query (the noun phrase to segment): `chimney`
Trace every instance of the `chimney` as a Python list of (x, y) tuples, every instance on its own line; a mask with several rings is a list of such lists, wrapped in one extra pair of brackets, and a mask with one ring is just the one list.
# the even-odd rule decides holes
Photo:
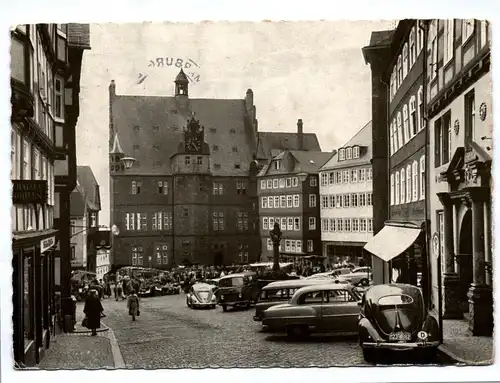
[(302, 119), (298, 119), (297, 124), (297, 132), (298, 150), (304, 150), (303, 139), (303, 124)]

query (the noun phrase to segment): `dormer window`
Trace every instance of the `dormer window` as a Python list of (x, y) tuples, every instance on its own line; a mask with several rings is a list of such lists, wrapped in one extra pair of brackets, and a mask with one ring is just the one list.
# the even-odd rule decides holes
[(346, 159), (348, 160), (352, 159), (352, 148), (347, 148), (346, 151)]
[(341, 161), (345, 160), (345, 149), (340, 149), (339, 152), (339, 161)]
[(276, 160), (275, 163), (275, 169), (277, 170), (281, 169), (282, 165), (282, 164), (281, 160)]
[(356, 159), (360, 157), (360, 148), (359, 146), (355, 146), (353, 149), (353, 158)]

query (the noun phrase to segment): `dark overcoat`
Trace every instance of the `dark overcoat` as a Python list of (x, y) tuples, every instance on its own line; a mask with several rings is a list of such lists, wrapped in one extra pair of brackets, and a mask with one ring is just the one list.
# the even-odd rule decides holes
[(100, 321), (101, 313), (103, 312), (103, 308), (100, 300), (97, 294), (90, 294), (86, 300), (84, 308), (84, 312), (87, 318), (87, 327), (90, 329), (95, 329), (100, 328)]

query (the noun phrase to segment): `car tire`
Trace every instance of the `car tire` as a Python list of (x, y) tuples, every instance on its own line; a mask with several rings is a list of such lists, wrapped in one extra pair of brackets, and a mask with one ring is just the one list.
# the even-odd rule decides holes
[(369, 284), (369, 280), (365, 278), (361, 279), (359, 283), (358, 284), (358, 285), (363, 286), (368, 286)]
[(307, 338), (309, 334), (309, 330), (307, 326), (301, 325), (293, 325), (288, 327), (287, 328), (287, 333), (288, 337), (296, 339), (302, 339)]
[(223, 312), (227, 312), (227, 308), (228, 310), (227, 306), (228, 305), (222, 305)]
[(189, 308), (191, 308), (191, 307), (190, 303), (188, 299), (186, 299), (186, 303)]
[(363, 353), (363, 356), (364, 360), (368, 363), (375, 363), (375, 350), (372, 348), (364, 348), (362, 349)]
[(211, 308), (214, 309), (216, 308), (216, 305), (212, 305)]

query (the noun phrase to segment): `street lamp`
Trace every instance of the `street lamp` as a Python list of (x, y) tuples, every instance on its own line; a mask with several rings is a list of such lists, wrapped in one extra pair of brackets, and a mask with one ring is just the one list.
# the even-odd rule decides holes
[(297, 176), (301, 182), (303, 182), (307, 179), (308, 175), (308, 174), (303, 172), (298, 174), (297, 175)]
[(133, 165), (136, 161), (136, 159), (132, 157), (124, 157), (119, 160), (124, 164), (126, 170), (133, 168), (132, 167)]

